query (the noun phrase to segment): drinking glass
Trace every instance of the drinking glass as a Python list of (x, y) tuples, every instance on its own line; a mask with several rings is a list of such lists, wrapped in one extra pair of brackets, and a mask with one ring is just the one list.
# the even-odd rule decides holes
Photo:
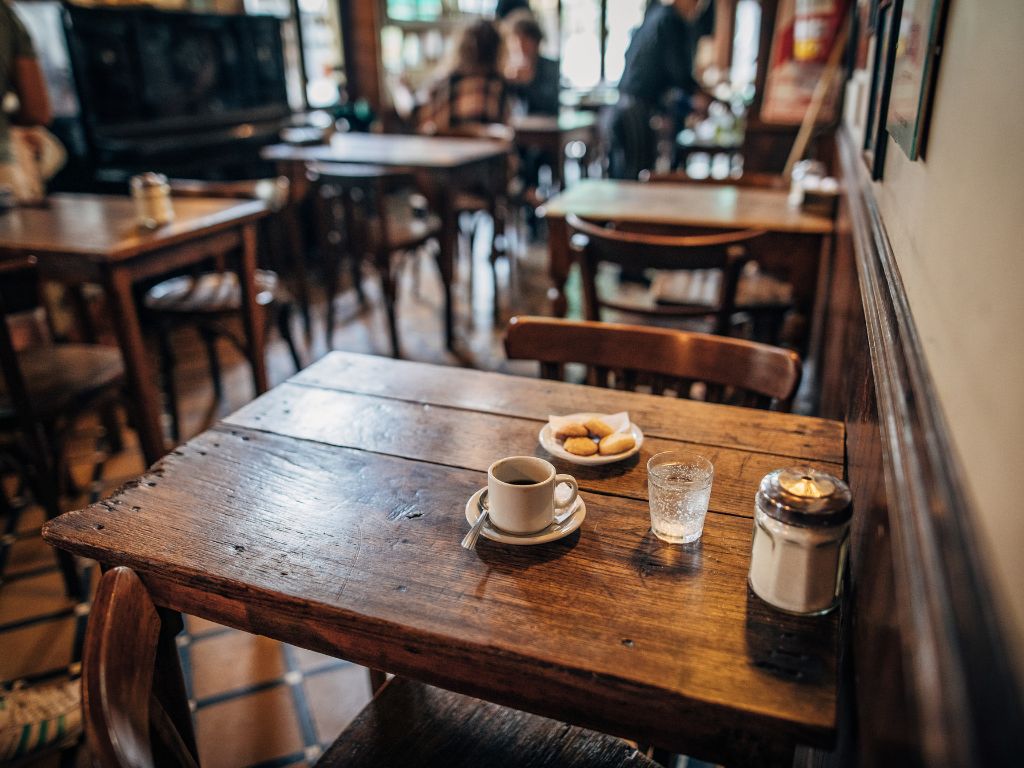
[(670, 543), (689, 543), (697, 540), (701, 537), (710, 497), (713, 477), (713, 466), (707, 458), (696, 453), (685, 451), (667, 451), (655, 455), (647, 462), (651, 529), (658, 538)]

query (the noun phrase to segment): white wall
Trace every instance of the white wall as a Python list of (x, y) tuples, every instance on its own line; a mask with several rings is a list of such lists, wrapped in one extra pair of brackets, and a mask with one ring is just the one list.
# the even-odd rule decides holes
[(973, 500), (976, 524), (1018, 671), (1024, 681), (1024, 0), (951, 0), (925, 159), (912, 163), (890, 138), (883, 177), (875, 191), (903, 279), (927, 360)]

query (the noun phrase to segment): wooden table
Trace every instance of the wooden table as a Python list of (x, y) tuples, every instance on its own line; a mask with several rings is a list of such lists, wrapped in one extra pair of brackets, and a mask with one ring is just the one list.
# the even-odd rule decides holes
[[(714, 760), (785, 759), (796, 742), (828, 746), (836, 728), (837, 616), (799, 618), (772, 610), (747, 591), (754, 493), (763, 474), (779, 467), (805, 462), (833, 473), (842, 473), (844, 431), (839, 422), (334, 352), (162, 459), (149, 473), (108, 500), (57, 519), (43, 533), (48, 542), (105, 563), (136, 568), (162, 606), (479, 697)], [(554, 462), (577, 477), (588, 512), (580, 531), (559, 542), (533, 547), (507, 547), (483, 539), (473, 553), (458, 546), (468, 528), (463, 509), (471, 494), (486, 484), (487, 465), (505, 455), (546, 453), (538, 447), (537, 433), (549, 414), (581, 410), (627, 410), (647, 435), (640, 455), (621, 464), (589, 468)], [(682, 445), (703, 451), (716, 465), (706, 530), (700, 543), (683, 547), (664, 544), (650, 534), (644, 468), (651, 454)]]
[(203, 261), (210, 256), (239, 250), (239, 278), (243, 293), (243, 316), (257, 393), (268, 389), (263, 351), (263, 327), (255, 303), (256, 221), (268, 213), (264, 202), (200, 198), (178, 198), (174, 200), (175, 221), (152, 231), (137, 227), (133, 203), (128, 197), (81, 194), (56, 194), (49, 197), (46, 207), (21, 207), (0, 215), (0, 256), (35, 255), (42, 278), (70, 284), (95, 283), (103, 286), (124, 360), (136, 416), (136, 425), (145, 457), (150, 463), (166, 453), (160, 417), (161, 409), (156, 374), (149, 361), (132, 292), (134, 282)]
[(553, 159), (552, 171), (553, 177), (552, 181), (556, 189), (562, 188), (565, 151), (568, 144), (575, 141), (580, 141), (587, 145), (589, 151), (594, 146), (597, 121), (597, 113), (579, 111), (575, 112), (564, 112), (557, 116), (539, 115), (528, 115), (512, 118), (511, 125), (515, 133), (516, 146), (536, 148), (550, 155)]
[(297, 196), (305, 196), (308, 186), (304, 165), (312, 161), (367, 164), (403, 168), (418, 172), (423, 191), (435, 206), (442, 219), (441, 247), (437, 258), (445, 293), (445, 344), (451, 349), (454, 341), (453, 309), (451, 292), (458, 235), (458, 214), (454, 202), (457, 193), (474, 187), (503, 192), (506, 176), (505, 157), (511, 149), (510, 143), (496, 140), (385, 134), (335, 134), (328, 145), (298, 147), (284, 144), (267, 147), (261, 152), (263, 159), (277, 161), (280, 173), (290, 178)]
[(729, 230), (754, 228), (767, 230), (771, 235), (755, 255), (767, 268), (782, 271), (793, 284), (796, 297), (810, 315), (818, 290), (820, 263), (827, 254), (826, 241), (833, 231), (833, 221), (827, 217), (809, 214), (789, 206), (786, 191), (699, 183), (647, 183), (611, 180), (585, 180), (553, 198), (544, 207), (544, 214), (549, 222), (550, 276), (553, 284), (551, 294), (555, 315), (564, 316), (567, 307), (563, 289), (572, 264), (566, 218), (569, 213), (594, 220)]

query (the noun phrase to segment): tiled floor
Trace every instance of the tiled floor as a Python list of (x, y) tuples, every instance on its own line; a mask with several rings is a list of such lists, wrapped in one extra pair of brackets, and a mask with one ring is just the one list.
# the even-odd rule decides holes
[[(371, 696), (365, 668), (220, 626), (188, 616), (185, 630), (177, 640), (194, 713), (201, 760), (204, 766), (286, 766), (308, 764), (331, 742)], [(30, 504), (19, 513), (16, 529), (3, 539), (10, 551), (0, 584), (0, 686), (32, 683), (74, 674), (89, 606), (67, 600), (53, 554), (38, 535), (43, 513)], [(407, 268), (398, 309), (404, 356), (414, 360), (508, 370), (491, 317), (491, 283), (486, 260), (477, 259), (473, 302), (469, 302), (465, 286), (457, 292), (461, 343), (458, 357), (444, 350), (441, 337), (439, 284), (431, 261), (423, 262), (418, 281), (414, 281), (415, 264)], [(187, 362), (204, 359), (195, 340), (184, 334), (174, 340), (181, 350), (179, 360), (186, 361), (177, 373), (185, 435), (196, 434), (214, 417), (231, 412), (253, 396), (249, 368), (227, 345), (223, 346), (226, 400), (214, 406), (205, 364)], [(83, 423), (71, 448), (75, 477), (87, 489), (80, 497), (66, 501), (66, 508), (76, 508), (105, 495), (145, 469), (133, 433), (126, 432), (127, 449), (103, 462), (101, 480), (89, 483), (95, 460), (96, 424)], [(376, 282), (368, 278), (369, 307), (361, 310), (350, 293), (339, 297), (339, 322), (333, 337), (333, 348), (380, 354), (388, 352), (383, 312), (373, 300)], [(537, 246), (520, 265), (515, 309), (521, 312), (541, 312), (544, 308), (543, 248)], [(271, 382), (279, 382), (294, 372), (282, 342), (273, 340), (268, 353)], [(324, 353), (323, 306), (318, 306), (318, 328), (304, 358), (309, 362)], [(85, 577), (96, 581), (98, 568), (86, 566)], [(9, 494), (15, 494), (13, 478), (5, 478)], [(507, 268), (501, 263), (503, 285), (508, 286)], [(55, 756), (39, 764), (57, 765)], [(529, 372), (529, 364), (516, 369)]]

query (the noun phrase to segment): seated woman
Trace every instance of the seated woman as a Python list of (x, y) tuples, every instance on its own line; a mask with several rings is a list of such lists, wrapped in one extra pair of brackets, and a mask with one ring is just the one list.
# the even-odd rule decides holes
[(491, 22), (480, 20), (470, 25), (463, 30), (455, 46), (451, 62), (430, 88), (428, 97), (420, 109), (418, 122), (420, 131), (425, 133), (446, 134), (465, 126), (507, 123), (509, 116), (508, 89), (500, 69), (503, 50), (502, 38)]

